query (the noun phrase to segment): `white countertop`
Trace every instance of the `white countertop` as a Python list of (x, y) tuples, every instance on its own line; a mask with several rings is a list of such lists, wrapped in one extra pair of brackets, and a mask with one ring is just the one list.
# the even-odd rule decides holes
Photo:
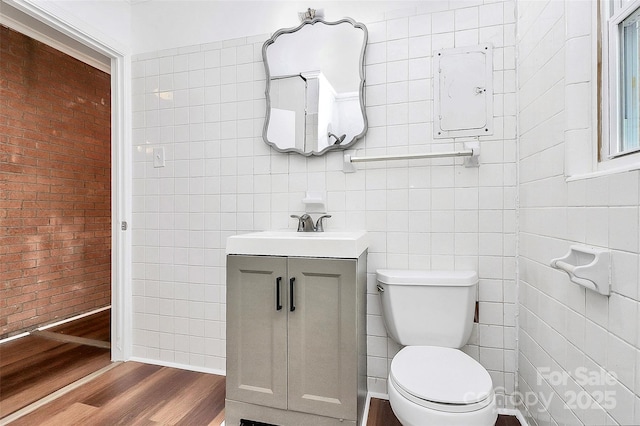
[(291, 230), (265, 231), (232, 236), (227, 239), (226, 254), (257, 255), (288, 256), (334, 258), (358, 258), (368, 247), (367, 231), (337, 231), (315, 232), (298, 232)]

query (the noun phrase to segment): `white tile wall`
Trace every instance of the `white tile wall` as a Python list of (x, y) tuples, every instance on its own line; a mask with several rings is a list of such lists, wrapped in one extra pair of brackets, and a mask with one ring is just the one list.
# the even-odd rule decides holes
[[(640, 175), (637, 171), (567, 182), (564, 176), (591, 170), (591, 137), (594, 126), (590, 119), (595, 103), (590, 96), (592, 85), (590, 72), (591, 44), (591, 1), (518, 1), (519, 145), (519, 324), (518, 389), (528, 421), (531, 425), (583, 424), (640, 424), (640, 347), (638, 339), (639, 286), (638, 271), (640, 267), (638, 202)], [(575, 242), (609, 248), (612, 254), (612, 295), (608, 298), (572, 284), (564, 273), (551, 269), (548, 264), (552, 258), (562, 256)]]
[[(265, 74), (260, 53), (265, 35), (136, 55), (133, 62), (134, 112), (134, 319), (134, 357), (213, 371), (225, 370), (225, 238), (236, 233), (294, 227), (289, 214), (302, 212), (305, 191), (326, 191), (331, 215), (328, 229), (368, 229), (371, 237), (368, 259), (368, 370), (370, 391), (385, 394), (389, 362), (400, 347), (387, 337), (374, 284), (377, 268), (444, 269), (474, 269), (479, 271), (480, 321), (466, 350), (490, 370), (498, 394), (514, 393), (516, 365), (516, 161), (515, 8), (512, 0), (493, 2), (430, 2), (423, 7), (390, 13), (388, 19), (366, 23), (370, 34), (366, 58), (368, 134), (354, 147), (360, 155), (448, 150), (461, 145), (461, 140), (432, 140), (432, 88), (431, 51), (442, 48), (489, 42), (494, 43), (495, 135), (481, 138), (482, 156), (480, 169), (463, 168), (459, 159), (404, 161), (358, 166), (358, 173), (344, 175), (340, 151), (316, 159), (274, 152), (263, 141)], [(150, 152), (157, 146), (165, 147), (166, 168), (154, 168)], [(509, 406), (509, 398), (501, 398), (501, 404)]]

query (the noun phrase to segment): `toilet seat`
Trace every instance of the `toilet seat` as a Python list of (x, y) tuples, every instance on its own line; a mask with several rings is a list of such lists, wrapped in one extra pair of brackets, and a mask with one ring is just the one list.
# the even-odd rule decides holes
[(440, 411), (453, 412), (469, 412), (478, 410), (490, 404), (493, 400), (493, 388), (491, 378), (486, 370), (477, 361), (458, 349), (430, 346), (409, 346), (402, 349), (392, 360), (389, 378), (399, 393), (409, 400), (424, 407)]

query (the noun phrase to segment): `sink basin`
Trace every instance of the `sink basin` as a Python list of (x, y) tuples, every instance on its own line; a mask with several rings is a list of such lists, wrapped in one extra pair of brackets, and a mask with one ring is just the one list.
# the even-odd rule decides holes
[(266, 231), (233, 236), (227, 239), (226, 254), (287, 256), (310, 257), (342, 258), (357, 258), (368, 248), (367, 231), (340, 231), (314, 232), (298, 232), (290, 230), (282, 231)]

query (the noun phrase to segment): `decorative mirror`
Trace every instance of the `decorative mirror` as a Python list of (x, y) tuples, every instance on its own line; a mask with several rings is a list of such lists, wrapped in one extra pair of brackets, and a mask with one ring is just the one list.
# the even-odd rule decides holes
[(332, 23), (317, 18), (304, 21), (299, 27), (277, 31), (263, 46), (263, 55), (266, 72), (266, 117), (263, 135), (265, 142), (281, 152), (295, 152), (306, 156), (323, 154), (331, 150), (348, 148), (366, 133), (367, 125), (364, 102), (364, 57), (367, 40), (367, 31), (364, 25), (347, 18)]

